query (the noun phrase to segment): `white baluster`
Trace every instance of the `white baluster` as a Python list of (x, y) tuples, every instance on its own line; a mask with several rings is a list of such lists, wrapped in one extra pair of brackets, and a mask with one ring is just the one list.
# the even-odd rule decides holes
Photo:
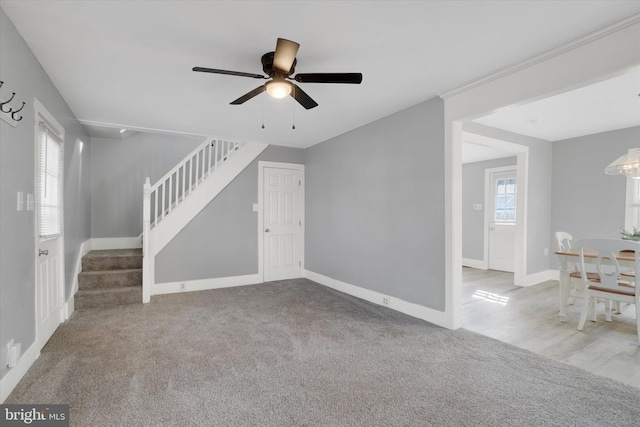
[(162, 194), (161, 213), (161, 220), (163, 220), (165, 215), (165, 192), (166, 194), (165, 186), (165, 182), (167, 181), (165, 181), (158, 187), (161, 188), (162, 188)]
[(169, 200), (168, 209), (167, 207), (168, 212), (166, 213), (170, 213), (172, 209), (172, 204), (173, 196), (172, 198), (173, 180), (173, 173), (169, 178), (169, 189), (168, 202)]
[(202, 176), (202, 181), (204, 181), (206, 173), (206, 146), (204, 149), (203, 147), (201, 159), (202, 165), (201, 164), (202, 170), (201, 174)]
[(186, 167), (187, 163), (186, 162), (183, 164), (182, 171), (183, 171), (182, 176), (182, 200), (184, 200), (186, 193)]
[(150, 289), (152, 284), (151, 281), (153, 278), (151, 274), (152, 258), (150, 251), (150, 241), (151, 235), (150, 231), (151, 209), (151, 205), (150, 201), (151, 197), (151, 186), (149, 177), (147, 177), (143, 189), (143, 269), (143, 281), (142, 285), (143, 303), (148, 303), (150, 300)]
[(195, 183), (195, 188), (197, 188), (199, 179), (199, 173), (200, 155), (200, 151), (198, 151), (196, 155), (196, 159), (195, 178), (196, 178)]
[(212, 150), (211, 143), (207, 145), (208, 149), (208, 157), (207, 170), (207, 174), (210, 175), (211, 173), (211, 168)]

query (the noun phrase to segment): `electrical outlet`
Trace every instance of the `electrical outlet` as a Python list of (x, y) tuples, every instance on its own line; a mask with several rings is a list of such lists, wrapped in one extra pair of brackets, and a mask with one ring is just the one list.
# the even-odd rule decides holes
[(549, 255), (549, 250), (548, 248), (544, 248), (544, 255), (547, 256)]
[(185, 291), (186, 289), (186, 283), (181, 283), (180, 285), (180, 289), (181, 291)]
[(385, 305), (389, 306), (390, 304), (390, 298), (388, 297), (383, 297), (382, 300), (383, 305)]

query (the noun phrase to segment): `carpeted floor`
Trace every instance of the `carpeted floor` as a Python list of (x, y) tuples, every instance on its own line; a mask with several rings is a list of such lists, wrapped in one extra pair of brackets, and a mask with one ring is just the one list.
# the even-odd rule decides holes
[(88, 426), (394, 426), (636, 426), (640, 425), (640, 390), (633, 388), (465, 330), (450, 331), (334, 291), (304, 279), (242, 287), (153, 297), (151, 304), (78, 311), (52, 337), (31, 369), (4, 403), (70, 403), (71, 425)]

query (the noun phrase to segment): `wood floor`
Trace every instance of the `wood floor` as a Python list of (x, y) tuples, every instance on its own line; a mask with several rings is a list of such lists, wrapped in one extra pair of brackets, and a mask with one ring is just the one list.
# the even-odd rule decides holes
[(603, 304), (597, 305), (601, 312), (596, 323), (587, 321), (583, 331), (577, 331), (582, 299), (567, 308), (567, 321), (562, 323), (558, 315), (558, 281), (549, 281), (526, 288), (513, 286), (513, 274), (490, 270), (480, 270), (463, 267), (463, 325), (465, 329), (480, 333), (554, 359), (633, 386), (640, 388), (640, 346), (638, 342), (634, 306), (623, 304), (621, 314), (614, 315), (612, 323), (604, 321)]

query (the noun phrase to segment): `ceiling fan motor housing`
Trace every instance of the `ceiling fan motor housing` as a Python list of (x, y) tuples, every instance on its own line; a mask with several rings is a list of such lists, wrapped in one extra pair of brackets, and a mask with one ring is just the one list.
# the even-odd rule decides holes
[(268, 52), (262, 56), (261, 60), (263, 67), (263, 72), (273, 78), (286, 78), (295, 72), (295, 67), (297, 63), (297, 59), (294, 59), (293, 63), (288, 73), (282, 73), (280, 70), (274, 69), (273, 65), (275, 52)]

